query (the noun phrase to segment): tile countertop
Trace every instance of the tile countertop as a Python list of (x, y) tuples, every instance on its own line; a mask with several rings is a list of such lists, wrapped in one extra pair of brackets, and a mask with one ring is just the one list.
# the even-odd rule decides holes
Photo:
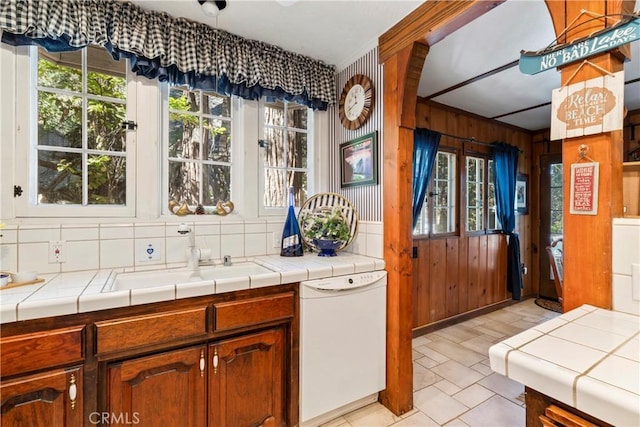
[(246, 276), (129, 290), (108, 290), (108, 284), (114, 273), (134, 271), (130, 269), (112, 269), (37, 275), (46, 282), (0, 290), (0, 324), (45, 317), (72, 314), (169, 300), (289, 283), (385, 269), (385, 260), (347, 253), (331, 257), (320, 257), (310, 253), (300, 257), (281, 257), (277, 255), (248, 258), (235, 258), (233, 262), (253, 261), (270, 269), (273, 273)]
[(640, 316), (602, 309), (588, 305), (584, 305), (492, 346), (489, 351), (491, 367), (494, 371), (610, 424), (618, 426), (640, 426)]

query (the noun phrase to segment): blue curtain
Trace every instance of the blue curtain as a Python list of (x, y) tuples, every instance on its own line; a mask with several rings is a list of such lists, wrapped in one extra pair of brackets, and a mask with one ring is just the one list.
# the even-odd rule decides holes
[(413, 227), (415, 227), (424, 203), (426, 192), (434, 165), (441, 135), (442, 134), (426, 129), (417, 128), (414, 132), (413, 171), (412, 183), (413, 187)]
[(493, 154), (495, 171), (494, 176), (495, 184), (497, 216), (502, 228), (502, 232), (508, 236), (507, 271), (507, 288), (512, 294), (514, 300), (521, 300), (523, 282), (521, 270), (519, 234), (513, 232), (515, 225), (515, 200), (517, 171), (519, 151), (517, 147), (502, 143), (494, 143), (493, 148)]

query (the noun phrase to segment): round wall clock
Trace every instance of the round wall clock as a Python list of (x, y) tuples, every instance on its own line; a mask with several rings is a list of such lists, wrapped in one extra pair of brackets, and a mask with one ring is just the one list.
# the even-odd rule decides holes
[(360, 128), (370, 118), (374, 100), (374, 92), (371, 80), (366, 75), (358, 74), (353, 76), (348, 80), (343, 89), (339, 101), (339, 115), (342, 125), (346, 128), (352, 130)]

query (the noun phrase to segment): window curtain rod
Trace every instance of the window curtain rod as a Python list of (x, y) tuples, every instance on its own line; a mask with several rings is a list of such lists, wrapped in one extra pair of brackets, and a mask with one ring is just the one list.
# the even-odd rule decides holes
[[(494, 147), (496, 143), (489, 143), (477, 140), (473, 137), (462, 137), (444, 133), (435, 131), (443, 136), (461, 140), (464, 142), (470, 142), (485, 146)], [(524, 152), (520, 149), (518, 149), (520, 153)]]

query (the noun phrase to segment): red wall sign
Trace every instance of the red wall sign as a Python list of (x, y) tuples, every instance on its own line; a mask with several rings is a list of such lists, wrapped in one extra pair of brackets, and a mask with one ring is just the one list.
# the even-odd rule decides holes
[(570, 209), (570, 214), (575, 214), (596, 215), (598, 206), (598, 189), (599, 163), (594, 162), (590, 163), (579, 163), (571, 165)]

